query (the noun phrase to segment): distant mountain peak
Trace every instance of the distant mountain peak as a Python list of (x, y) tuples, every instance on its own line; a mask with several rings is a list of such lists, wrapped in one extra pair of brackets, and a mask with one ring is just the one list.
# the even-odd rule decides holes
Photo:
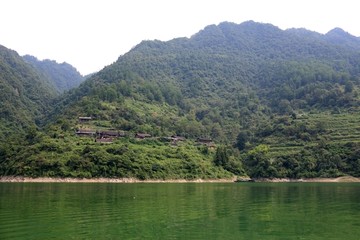
[(54, 85), (59, 93), (61, 93), (75, 87), (79, 86), (84, 79), (82, 75), (71, 65), (65, 62), (61, 63), (58, 63), (54, 60), (47, 59), (43, 60), (39, 60), (35, 57), (30, 55), (26, 55), (22, 57), (26, 62), (30, 64), (36, 69), (40, 72), (44, 74)]
[(350, 37), (355, 37), (341, 28), (337, 27), (338, 28), (335, 28), (326, 33), (327, 36), (332, 36), (337, 35), (335, 36)]
[(330, 42), (334, 44), (338, 44), (345, 45), (354, 49), (359, 50), (360, 50), (360, 38), (354, 36), (340, 28), (335, 28), (326, 33), (325, 35), (326, 39)]
[(267, 36), (271, 36), (284, 33), (281, 29), (271, 24), (255, 22), (255, 21), (250, 20), (239, 24), (231, 22), (222, 22), (217, 25), (214, 24), (206, 26), (205, 28), (192, 36), (192, 40), (195, 40), (201, 42), (205, 45), (212, 46), (213, 44), (218, 45), (227, 45), (231, 43), (238, 43), (245, 40), (247, 38), (259, 38)]
[(327, 34), (338, 33), (348, 33), (341, 28), (337, 27), (329, 31), (328, 32)]

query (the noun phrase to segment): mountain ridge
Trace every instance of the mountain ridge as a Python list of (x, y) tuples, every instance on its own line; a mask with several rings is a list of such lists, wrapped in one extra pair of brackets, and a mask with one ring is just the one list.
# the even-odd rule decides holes
[(29, 55), (24, 55), (23, 58), (40, 72), (46, 75), (55, 86), (58, 92), (61, 93), (65, 91), (69, 90), (80, 85), (80, 84), (84, 79), (82, 75), (71, 65), (65, 62), (61, 63), (57, 63), (56, 61), (47, 59), (40, 61), (36, 57)]
[[(288, 64), (298, 65), (305, 69), (322, 69), (324, 77), (329, 73), (336, 75), (345, 68), (349, 68), (355, 75), (359, 75), (359, 70), (354, 63), (349, 66), (348, 62), (358, 62), (359, 52), (355, 52), (349, 48), (345, 51), (336, 44), (328, 43), (324, 37), (319, 40), (317, 35), (310, 44), (309, 36), (301, 37), (296, 34), (292, 34), (269, 24), (262, 24), (251, 21), (241, 24), (235, 24), (226, 22), (206, 27), (202, 30), (188, 39), (174, 39), (168, 42), (154, 41), (144, 41), (122, 56), (113, 64), (105, 68), (94, 77), (89, 79), (95, 85), (96, 81), (106, 84), (115, 84), (121, 78), (125, 83), (131, 85), (134, 79), (139, 82), (159, 82), (170, 84), (172, 89), (183, 97), (190, 97), (189, 101), (193, 101), (190, 96), (204, 99), (205, 96), (201, 96), (201, 91), (197, 91), (198, 87), (205, 86), (212, 91), (213, 96), (219, 94), (219, 85), (224, 88), (219, 96), (221, 98), (227, 97), (231, 100), (231, 93), (240, 90), (247, 94), (252, 85), (266, 86), (267, 79), (262, 76), (263, 69), (268, 69), (274, 66), (284, 66), (284, 71)], [(230, 35), (234, 32), (233, 36), (241, 35), (232, 39), (223, 36)], [(202, 39), (200, 48), (196, 43)], [(334, 59), (347, 59), (344, 61), (334, 61)], [(227, 66), (233, 69), (230, 71), (226, 71)], [(250, 32), (251, 38), (244, 34)], [(195, 77), (201, 80), (194, 82)], [(214, 32), (222, 37), (214, 36)], [(291, 72), (296, 70), (293, 66)], [(286, 44), (281, 45), (285, 40)], [(253, 33), (261, 32), (257, 35)], [(202, 75), (198, 75), (199, 70)]]

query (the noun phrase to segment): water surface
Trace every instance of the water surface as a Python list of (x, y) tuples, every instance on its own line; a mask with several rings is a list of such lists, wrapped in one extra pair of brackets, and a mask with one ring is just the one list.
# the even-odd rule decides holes
[(154, 183), (138, 184), (110, 183), (0, 183), (0, 239), (209, 239), (323, 239), (360, 239), (360, 183)]

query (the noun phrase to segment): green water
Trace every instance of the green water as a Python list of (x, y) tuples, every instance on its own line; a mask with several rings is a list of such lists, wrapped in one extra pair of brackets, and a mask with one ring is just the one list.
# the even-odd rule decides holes
[(182, 183), (148, 184), (83, 183), (0, 183), (0, 239), (208, 239), (312, 239), (360, 239), (360, 184), (352, 183), (266, 183)]

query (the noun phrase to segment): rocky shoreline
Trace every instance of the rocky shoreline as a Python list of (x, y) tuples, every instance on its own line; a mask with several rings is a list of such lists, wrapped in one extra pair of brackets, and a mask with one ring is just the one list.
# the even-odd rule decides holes
[(217, 183), (248, 182), (271, 182), (275, 183), (286, 182), (326, 182), (330, 183), (347, 182), (360, 182), (360, 178), (350, 177), (352, 176), (347, 176), (335, 178), (321, 178), (299, 179), (278, 178), (270, 179), (259, 179), (241, 178), (219, 179), (196, 179), (192, 180), (180, 179), (160, 180), (158, 179), (142, 180), (134, 178), (76, 178), (59, 178), (43, 177), (35, 178), (15, 176), (4, 176), (0, 178), (0, 182), (14, 182), (51, 183), (116, 183)]

